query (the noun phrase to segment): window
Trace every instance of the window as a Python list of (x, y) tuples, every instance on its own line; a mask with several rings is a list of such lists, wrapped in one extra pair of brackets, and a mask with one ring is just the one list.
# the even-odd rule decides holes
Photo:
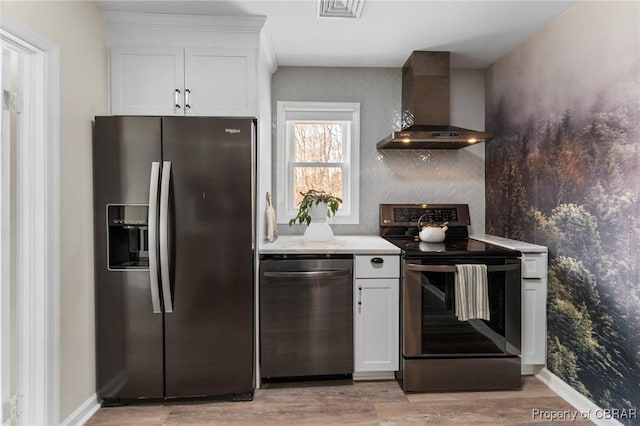
[(278, 223), (286, 223), (296, 215), (301, 198), (300, 193), (310, 189), (323, 190), (341, 198), (343, 202), (332, 222), (339, 224), (358, 224), (359, 195), (358, 190), (359, 164), (359, 103), (297, 102), (278, 101), (277, 106), (277, 201)]

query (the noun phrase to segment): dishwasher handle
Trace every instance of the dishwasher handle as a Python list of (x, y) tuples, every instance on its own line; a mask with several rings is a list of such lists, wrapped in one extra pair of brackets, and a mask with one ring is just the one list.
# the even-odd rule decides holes
[(332, 277), (347, 276), (351, 275), (351, 270), (323, 270), (321, 271), (295, 271), (273, 272), (265, 272), (263, 273), (265, 277), (280, 278), (323, 278)]

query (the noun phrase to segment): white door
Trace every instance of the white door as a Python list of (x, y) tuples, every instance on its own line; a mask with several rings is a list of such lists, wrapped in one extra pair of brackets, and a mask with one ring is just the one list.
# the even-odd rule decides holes
[(252, 117), (256, 115), (256, 50), (249, 48), (185, 48), (185, 109), (187, 115), (200, 116), (239, 116)]
[(184, 115), (184, 51), (183, 47), (159, 46), (113, 46), (111, 50), (111, 110), (113, 115)]
[[(0, 400), (2, 404), (2, 423), (21, 425), (44, 424), (59, 424), (59, 276), (59, 159), (60, 67), (59, 47), (45, 38), (3, 16), (0, 22), (0, 44), (2, 48), (2, 97), (0, 167), (0, 289), (0, 345)], [(15, 406), (18, 415), (12, 417)], [(8, 81), (3, 77), (12, 75)]]
[(1, 366), (0, 377), (0, 391), (2, 406), (2, 425), (15, 423), (15, 409), (17, 389), (17, 345), (16, 318), (15, 255), (16, 251), (15, 240), (15, 204), (12, 200), (15, 196), (15, 157), (17, 137), (18, 65), (19, 53), (3, 47), (2, 52), (2, 107), (0, 119), (1, 138), (0, 161), (0, 279), (1, 286), (0, 297), (0, 315), (1, 341), (0, 362)]

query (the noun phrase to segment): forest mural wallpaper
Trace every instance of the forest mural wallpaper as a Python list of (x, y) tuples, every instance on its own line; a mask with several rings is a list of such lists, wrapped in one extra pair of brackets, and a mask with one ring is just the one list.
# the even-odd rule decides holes
[[(579, 2), (528, 41), (492, 65), (486, 73), (486, 127), (499, 136), (486, 145), (486, 194), (487, 232), (548, 246), (550, 251), (548, 307), (548, 369), (602, 408), (625, 410), (640, 408), (640, 2)], [(618, 419), (625, 424), (640, 424), (638, 416)]]

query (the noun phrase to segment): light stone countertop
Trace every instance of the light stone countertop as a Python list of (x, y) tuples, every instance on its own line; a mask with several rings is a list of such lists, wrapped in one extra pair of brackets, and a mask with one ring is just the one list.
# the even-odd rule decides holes
[(318, 253), (322, 254), (331, 253), (356, 254), (400, 254), (400, 248), (378, 236), (362, 235), (337, 235), (331, 240), (324, 242), (311, 242), (305, 241), (302, 235), (291, 236), (288, 235), (284, 236), (279, 236), (277, 240), (272, 243), (265, 241), (260, 242), (258, 249), (260, 254), (309, 254)]
[(517, 250), (524, 253), (545, 253), (548, 251), (547, 247), (540, 245), (520, 241), (497, 236), (490, 235), (486, 234), (472, 234), (470, 238), (502, 246), (510, 249)]

